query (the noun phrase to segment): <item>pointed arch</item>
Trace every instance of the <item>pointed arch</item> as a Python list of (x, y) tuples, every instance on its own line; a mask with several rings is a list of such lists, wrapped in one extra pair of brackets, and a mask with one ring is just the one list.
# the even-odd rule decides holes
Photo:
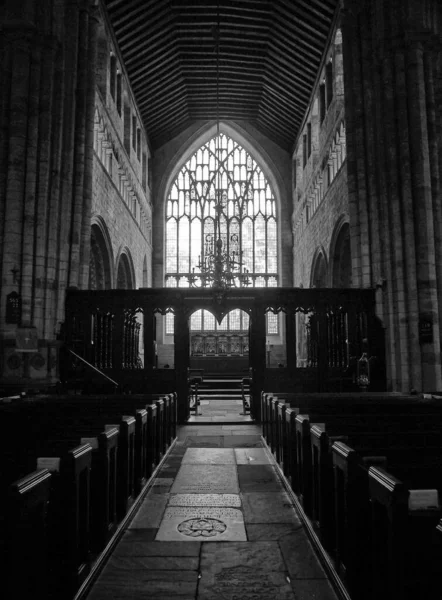
[(115, 279), (117, 289), (135, 289), (136, 286), (135, 271), (132, 258), (129, 249), (126, 247), (120, 251), (116, 264)]
[(197, 285), (204, 285), (204, 281), (198, 277), (200, 260), (205, 261), (215, 250), (215, 233), (213, 223), (217, 198), (221, 196), (224, 208), (221, 218), (221, 238), (225, 249), (237, 256), (243, 256), (243, 263), (250, 273), (249, 277), (253, 285), (258, 287), (278, 285), (278, 253), (277, 203), (272, 184), (254, 157), (235, 139), (222, 132), (218, 138), (217, 132), (204, 143), (195, 149), (178, 171), (174, 171), (175, 177), (170, 183), (164, 208), (165, 226), (165, 279), (167, 287), (187, 286), (189, 279), (193, 273)]
[(338, 221), (335, 227), (332, 237), (329, 254), (330, 258), (330, 282), (331, 287), (347, 288), (352, 286), (352, 268), (351, 257), (350, 228), (348, 218), (343, 215)]
[(97, 216), (92, 219), (91, 228), (91, 241), (89, 279), (89, 289), (112, 289), (113, 285), (113, 274), (112, 270), (113, 260), (112, 246), (109, 233), (106, 225), (102, 217)]
[(327, 277), (328, 267), (325, 250), (320, 246), (316, 251), (313, 258), (311, 272), (311, 276), (310, 287), (314, 287), (318, 288), (327, 287), (328, 279)]

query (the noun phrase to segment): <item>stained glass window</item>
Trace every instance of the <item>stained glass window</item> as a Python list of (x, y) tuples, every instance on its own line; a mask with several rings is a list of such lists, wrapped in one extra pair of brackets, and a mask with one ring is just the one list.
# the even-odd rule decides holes
[[(223, 209), (220, 218), (220, 228), (223, 245), (237, 256), (242, 256), (242, 266), (249, 271), (249, 285), (255, 287), (273, 287), (278, 285), (278, 249), (276, 211), (276, 202), (270, 185), (261, 168), (249, 153), (235, 141), (224, 134), (212, 138), (195, 152), (180, 171), (170, 189), (166, 204), (165, 283), (167, 287), (186, 287), (190, 285), (189, 278), (193, 276), (196, 287), (204, 285), (198, 266), (200, 259), (213, 251), (215, 242), (215, 222), (217, 198), (221, 198)], [(191, 321), (191, 329), (196, 330), (200, 326), (207, 330), (210, 317), (205, 310), (201, 323), (194, 317)], [(217, 327), (223, 330), (236, 330), (244, 325), (230, 315), (225, 325)], [(241, 286), (242, 280), (238, 277), (234, 284)]]

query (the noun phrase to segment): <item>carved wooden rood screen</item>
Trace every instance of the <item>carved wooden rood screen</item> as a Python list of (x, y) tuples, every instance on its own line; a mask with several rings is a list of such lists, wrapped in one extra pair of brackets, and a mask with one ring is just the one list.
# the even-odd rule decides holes
[[(266, 288), (218, 290), (207, 288), (191, 289), (146, 288), (137, 290), (68, 291), (66, 302), (65, 346), (118, 382), (122, 388), (133, 393), (162, 393), (177, 391), (180, 421), (185, 422), (189, 415), (187, 372), (191, 355), (190, 316), (199, 309), (210, 311), (220, 324), (226, 314), (233, 309), (242, 309), (250, 317), (248, 338), (246, 343), (252, 375), (251, 396), (251, 415), (260, 420), (260, 391), (356, 391), (356, 363), (364, 351), (373, 362), (371, 389), (384, 390), (384, 348), (383, 331), (376, 316), (374, 291), (369, 289), (326, 289)], [(286, 363), (283, 368), (266, 368), (266, 315), (268, 311), (284, 314)], [(155, 318), (171, 312), (175, 315), (174, 340), (174, 369), (157, 368), (155, 357)], [(66, 351), (61, 367), (63, 380), (78, 379), (78, 362), (74, 363)], [(81, 376), (88, 377), (84, 370)]]

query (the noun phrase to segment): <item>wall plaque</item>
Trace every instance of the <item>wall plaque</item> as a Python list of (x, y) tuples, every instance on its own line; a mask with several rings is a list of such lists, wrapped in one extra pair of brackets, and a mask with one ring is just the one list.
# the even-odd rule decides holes
[(422, 315), (419, 320), (419, 343), (429, 343), (433, 342), (433, 320), (431, 315)]
[(5, 320), (7, 324), (19, 324), (21, 320), (21, 310), (22, 306), (21, 297), (17, 292), (14, 291), (6, 296), (6, 309)]

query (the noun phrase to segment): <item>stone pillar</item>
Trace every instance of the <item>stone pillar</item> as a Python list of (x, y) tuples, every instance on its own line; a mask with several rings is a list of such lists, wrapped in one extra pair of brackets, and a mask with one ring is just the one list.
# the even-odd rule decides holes
[[(347, 137), (347, 167), (349, 188), (350, 222), (354, 283), (358, 286), (380, 286), (382, 301), (378, 311), (383, 317), (386, 331), (387, 379), (391, 390), (435, 390), (441, 388), (440, 339), (442, 296), (441, 215), (440, 178), (440, 129), (442, 105), (436, 101), (437, 93), (440, 100), (440, 80), (435, 84), (436, 64), (440, 65), (442, 6), (435, 0), (423, 3), (418, 0), (395, 0), (391, 2), (346, 0), (342, 18)], [(431, 330), (423, 334), (424, 326)]]
[[(68, 282), (78, 287), (87, 282), (89, 255), (90, 213), (93, 142), (92, 138), (95, 78), (96, 23), (89, 15), (96, 0), (5, 0), (1, 9), (0, 47), (1, 51), (0, 130), (0, 345), (4, 363), (0, 364), (0, 377), (19, 377), (26, 374), (18, 368), (12, 373), (7, 365), (9, 353), (15, 353), (15, 338), (17, 326), (36, 327), (42, 358), (50, 356), (43, 346), (54, 343), (59, 324), (64, 318), (65, 291)], [(22, 301), (21, 322), (6, 324), (6, 296), (13, 290), (20, 294)], [(76, 169), (82, 170), (83, 188), (76, 187), (79, 203), (72, 222), (74, 156)], [(71, 233), (79, 235), (79, 258), (73, 271), (69, 262)], [(31, 369), (30, 376), (42, 378), (53, 370), (48, 366), (37, 373)], [(78, 44), (84, 37), (87, 54), (79, 61)], [(85, 107), (84, 118), (78, 116), (79, 95)], [(81, 159), (77, 151), (81, 138), (84, 150)], [(85, 73), (78, 67), (84, 65)], [(82, 219), (79, 227), (78, 213)]]

